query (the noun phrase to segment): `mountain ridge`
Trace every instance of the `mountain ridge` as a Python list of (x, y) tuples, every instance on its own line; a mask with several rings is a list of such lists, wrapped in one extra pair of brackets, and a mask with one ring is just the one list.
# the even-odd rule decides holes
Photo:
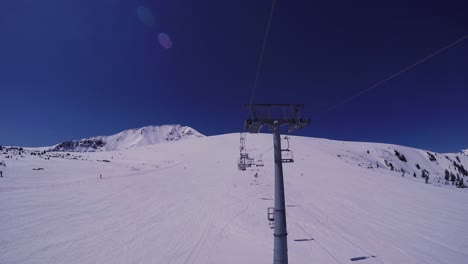
[(132, 147), (156, 144), (193, 138), (205, 137), (205, 135), (190, 127), (177, 124), (172, 124), (170, 125), (161, 125), (157, 126), (153, 125), (129, 129), (107, 136), (96, 136), (75, 140), (66, 141), (47, 148), (48, 151), (80, 152), (110, 151), (127, 149)]

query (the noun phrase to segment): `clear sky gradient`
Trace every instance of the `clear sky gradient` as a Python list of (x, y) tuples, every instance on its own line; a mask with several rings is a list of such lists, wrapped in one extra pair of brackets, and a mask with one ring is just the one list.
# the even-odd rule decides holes
[[(177, 123), (190, 126), (208, 135), (241, 131), (247, 113), (243, 106), (249, 102), (264, 33), (271, 4), (271, 0), (209, 1), (168, 0), (124, 1), (2, 0), (0, 4), (0, 145), (42, 146), (90, 136), (112, 134), (126, 129), (150, 125)], [(383, 142), (412, 146), (442, 152), (454, 152), (468, 147), (468, 39), (379, 87), (329, 111), (325, 110), (454, 41), (468, 33), (468, 1), (277, 1), (254, 103), (304, 103), (306, 115), (312, 119), (312, 125), (297, 134), (343, 140)], [(158, 41), (163, 32), (171, 39), (164, 48)]]

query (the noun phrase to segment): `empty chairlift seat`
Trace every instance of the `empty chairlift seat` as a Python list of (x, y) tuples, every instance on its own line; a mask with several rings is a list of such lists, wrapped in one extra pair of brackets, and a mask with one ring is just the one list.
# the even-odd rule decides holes
[(263, 167), (264, 165), (263, 159), (261, 155), (257, 160), (256, 162), (256, 166), (259, 167)]
[(293, 152), (291, 150), (287, 149), (283, 149), (282, 151), (281, 149), (281, 161), (284, 163), (293, 163), (294, 161)]
[(281, 161), (284, 163), (290, 163), (294, 162), (293, 152), (289, 149), (289, 137), (288, 137), (283, 138), (287, 141), (287, 148), (281, 150)]
[(269, 221), (270, 228), (274, 228), (274, 207), (268, 207), (267, 210), (267, 218)]

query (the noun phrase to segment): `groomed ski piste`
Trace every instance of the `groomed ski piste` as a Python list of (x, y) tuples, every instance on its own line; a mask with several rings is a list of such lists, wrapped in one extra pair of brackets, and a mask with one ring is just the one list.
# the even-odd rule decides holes
[[(0, 263), (204, 263), (273, 263), (273, 232), (267, 220), (267, 207), (273, 206), (273, 184), (274, 180), (272, 139), (270, 134), (248, 135), (247, 146), (253, 157), (262, 154), (265, 166), (239, 172), (236, 164), (239, 154), (239, 134), (226, 134), (129, 148), (116, 151), (73, 153), (47, 153), (54, 156), (47, 158), (25, 154), (7, 158), (1, 153), (0, 160), (6, 162), (0, 184)], [(436, 154), (436, 162), (429, 159), (426, 151), (400, 146), (372, 143), (345, 142), (292, 136), (290, 140), (295, 159), (294, 163), (284, 165), (287, 217), (289, 263), (402, 263), (465, 264), (468, 260), (468, 192), (442, 180), (446, 167), (455, 173), (454, 161), (468, 169), (468, 156), (456, 154)], [(421, 178), (422, 168), (429, 172), (429, 184)], [(400, 161), (394, 154), (394, 149), (404, 155), (408, 162)], [(385, 164), (385, 160), (395, 166), (393, 171)]]

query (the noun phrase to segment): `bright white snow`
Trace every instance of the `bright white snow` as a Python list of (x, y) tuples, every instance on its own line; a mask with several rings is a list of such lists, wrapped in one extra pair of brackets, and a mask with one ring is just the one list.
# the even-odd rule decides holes
[[(271, 150), (262, 155), (266, 166), (243, 172), (237, 171), (237, 163), (239, 138), (237, 133), (106, 152), (74, 153), (48, 160), (27, 154), (6, 159), (4, 153), (0, 157), (7, 165), (0, 168), (5, 174), (0, 180), (0, 263), (272, 263), (273, 236), (267, 220), (267, 207), (273, 206), (273, 154)], [(291, 148), (294, 152), (295, 164), (284, 164), (290, 263), (350, 263), (353, 258), (369, 257), (355, 263), (466, 263), (468, 258), (468, 191), (435, 179), (444, 178), (445, 168), (457, 173), (452, 164), (456, 159), (456, 154), (438, 154), (435, 162), (429, 160), (425, 151), (405, 147), (382, 144), (344, 142), (291, 136)], [(248, 135), (247, 145), (253, 155), (258, 155), (272, 147), (272, 135)], [(425, 184), (416, 163), (429, 172), (431, 184)], [(394, 149), (405, 155), (407, 162), (400, 161), (394, 154)], [(460, 156), (460, 163), (468, 169), (468, 157)], [(387, 167), (384, 159), (395, 166), (394, 172)], [(406, 173), (402, 178), (402, 167)]]
[(56, 151), (72, 151), (76, 152), (99, 151), (105, 151), (122, 150), (137, 146), (141, 146), (161, 143), (165, 142), (196, 138), (205, 136), (203, 135), (191, 127), (178, 125), (163, 125), (161, 126), (148, 126), (140, 128), (126, 130), (110, 136), (97, 136), (74, 141), (68, 141), (54, 146), (50, 148)]

